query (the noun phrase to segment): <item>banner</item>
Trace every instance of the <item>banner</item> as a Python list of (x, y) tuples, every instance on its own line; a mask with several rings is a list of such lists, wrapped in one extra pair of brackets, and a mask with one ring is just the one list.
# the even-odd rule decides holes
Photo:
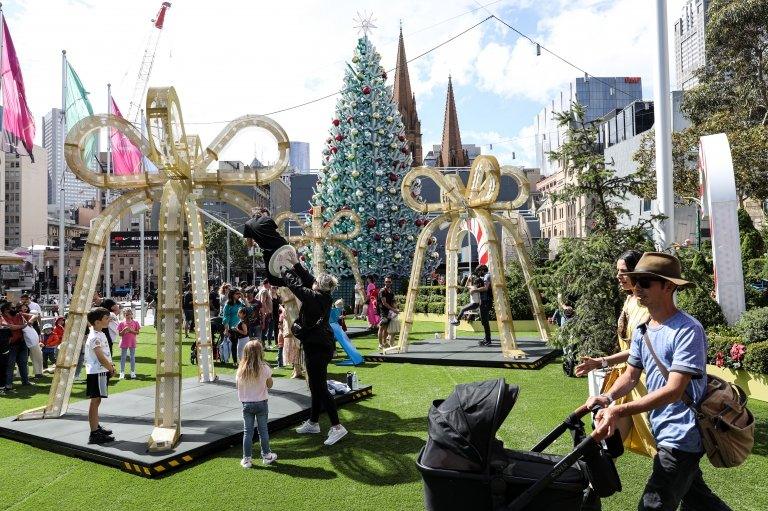
[[(111, 148), (112, 158), (112, 172), (117, 175), (122, 175), (137, 174), (141, 172), (141, 162), (142, 156), (140, 150), (130, 142), (128, 138), (116, 129), (110, 129)], [(110, 114), (123, 118), (123, 117), (113, 97), (111, 98), (110, 105)]]
[(2, 151), (18, 154), (19, 142), (22, 146), (33, 162), (33, 141), (35, 133), (35, 126), (34, 119), (27, 104), (23, 79), (15, 48), (4, 16), (2, 22), (2, 54), (0, 58), (0, 77), (3, 96), (2, 131)]
[[(68, 61), (66, 67), (65, 102), (66, 128), (68, 133), (78, 121), (86, 117), (93, 115), (93, 109), (88, 97), (89, 92), (86, 91), (79, 77)], [(86, 144), (86, 148), (83, 155), (83, 159), (86, 164), (95, 168), (97, 167), (98, 149), (98, 138), (95, 133)]]

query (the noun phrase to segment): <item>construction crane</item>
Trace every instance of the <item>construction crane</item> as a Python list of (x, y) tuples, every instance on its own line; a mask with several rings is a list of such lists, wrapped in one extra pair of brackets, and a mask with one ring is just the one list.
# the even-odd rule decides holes
[(126, 119), (135, 124), (139, 122), (140, 112), (143, 106), (142, 101), (147, 88), (160, 38), (161, 36), (167, 10), (171, 7), (171, 3), (166, 1), (161, 4), (160, 10), (152, 21), (153, 26), (147, 39), (147, 41), (132, 94), (128, 113)]

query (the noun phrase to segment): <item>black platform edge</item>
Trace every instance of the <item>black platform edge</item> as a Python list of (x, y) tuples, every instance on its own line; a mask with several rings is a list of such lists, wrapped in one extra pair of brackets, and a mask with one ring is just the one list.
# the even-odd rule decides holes
[[(165, 477), (190, 466), (204, 461), (207, 457), (236, 445), (240, 445), (242, 441), (242, 432), (237, 433), (213, 442), (206, 444), (164, 461), (150, 464), (137, 462), (117, 455), (106, 455), (100, 451), (83, 446), (76, 446), (53, 439), (39, 437), (14, 430), (10, 430), (0, 426), (0, 436), (44, 450), (118, 468), (126, 472), (146, 478), (154, 478)], [(270, 433), (282, 430), (292, 425), (309, 418), (311, 410), (305, 409), (290, 415), (270, 420), (268, 424), (268, 429)], [(334, 396), (338, 405), (343, 405), (373, 396), (372, 386), (368, 385), (347, 394)]]
[(351, 332), (347, 331), (347, 335), (350, 339), (362, 337), (375, 334), (377, 330), (368, 329), (366, 330), (362, 330)]
[(399, 354), (393, 356), (377, 354), (364, 355), (364, 360), (368, 362), (389, 363), (406, 363), (428, 365), (474, 367), (500, 368), (507, 369), (515, 369), (538, 370), (562, 354), (562, 350), (557, 349), (554, 350), (532, 361), (528, 362), (514, 359), (504, 360), (482, 360), (460, 359), (433, 358), (419, 357), (408, 357), (409, 353)]

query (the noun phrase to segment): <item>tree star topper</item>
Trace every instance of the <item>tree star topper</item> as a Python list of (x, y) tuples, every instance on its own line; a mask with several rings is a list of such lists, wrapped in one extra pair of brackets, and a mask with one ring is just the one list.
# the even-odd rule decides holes
[(378, 27), (372, 23), (376, 20), (374, 19), (372, 12), (367, 14), (364, 10), (362, 13), (358, 11), (356, 17), (352, 20), (359, 24), (354, 27), (358, 29), (358, 33), (362, 33), (366, 38), (369, 32), (374, 28)]

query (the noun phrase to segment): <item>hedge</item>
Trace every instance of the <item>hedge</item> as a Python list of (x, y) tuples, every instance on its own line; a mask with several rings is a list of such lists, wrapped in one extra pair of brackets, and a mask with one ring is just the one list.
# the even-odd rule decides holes
[(745, 311), (737, 322), (735, 326), (743, 338), (745, 344), (758, 343), (756, 342), (768, 341), (768, 307), (764, 307)]
[(744, 368), (748, 371), (756, 373), (768, 374), (768, 341), (754, 343), (747, 346), (747, 350), (744, 359)]

